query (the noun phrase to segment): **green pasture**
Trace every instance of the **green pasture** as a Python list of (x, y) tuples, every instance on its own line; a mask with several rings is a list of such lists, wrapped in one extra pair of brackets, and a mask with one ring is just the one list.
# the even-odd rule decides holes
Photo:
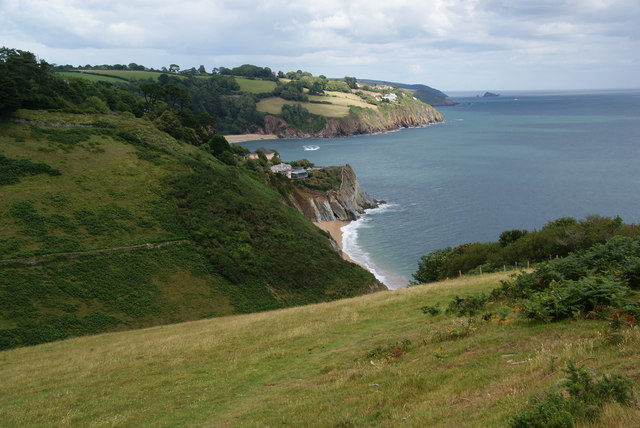
[(272, 91), (276, 87), (276, 83), (272, 81), (255, 79), (250, 79), (239, 77), (235, 77), (235, 80), (239, 83), (241, 92), (256, 93), (268, 93)]
[(101, 76), (90, 74), (79, 72), (59, 72), (56, 74), (68, 77), (76, 78), (80, 78), (88, 80), (95, 82), (100, 81), (115, 83), (123, 83), (124, 81), (120, 79), (108, 76), (109, 75), (101, 75)]
[[(349, 107), (344, 105), (328, 104), (318, 104), (306, 102), (300, 102), (290, 101), (277, 97), (272, 97), (261, 100), (257, 105), (257, 110), (263, 112), (273, 114), (280, 114), (282, 110), (282, 106), (286, 104), (299, 104), (305, 108), (311, 113), (327, 117), (346, 117), (349, 113)], [(324, 100), (325, 97), (320, 97)]]

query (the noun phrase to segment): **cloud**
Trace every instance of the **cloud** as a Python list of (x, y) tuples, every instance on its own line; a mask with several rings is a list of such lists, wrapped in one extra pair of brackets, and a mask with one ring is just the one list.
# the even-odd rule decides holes
[(135, 62), (154, 67), (181, 60), (184, 66), (232, 66), (248, 62), (280, 69), (295, 64), (310, 71), (340, 76), (358, 73), (394, 80), (423, 78), (425, 83), (455, 86), (457, 81), (487, 86), (491, 83), (463, 76), (462, 64), (467, 63), (487, 70), (481, 74), (497, 84), (509, 80), (499, 77), (505, 73), (519, 73), (522, 85), (530, 85), (531, 79), (524, 66), (534, 64), (560, 76), (587, 64), (609, 64), (627, 85), (640, 86), (638, 64), (640, 48), (640, 2), (636, 0), (356, 0), (349, 1), (281, 0), (184, 0), (179, 2), (159, 0), (0, 0), (0, 39), (17, 43), (14, 47), (41, 46), (40, 55), (55, 63), (106, 63), (120, 54), (120, 63)]

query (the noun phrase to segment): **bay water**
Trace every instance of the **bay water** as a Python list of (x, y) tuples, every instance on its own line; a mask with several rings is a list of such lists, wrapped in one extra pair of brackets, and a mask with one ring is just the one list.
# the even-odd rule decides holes
[[(361, 187), (373, 197), (388, 202), (344, 228), (344, 249), (353, 259), (366, 266), (390, 288), (404, 287), (408, 284), (421, 256), (434, 250), (469, 242), (496, 241), (501, 231), (513, 229), (538, 229), (551, 220), (566, 216), (582, 219), (588, 215), (621, 216), (626, 223), (640, 223), (640, 90), (625, 91), (559, 92), (509, 92), (497, 97), (451, 96), (459, 105), (437, 108), (445, 117), (445, 123), (383, 134), (327, 139), (304, 139), (253, 141), (240, 144), (251, 150), (263, 147), (277, 150), (285, 162), (305, 158), (320, 166), (351, 164), (354, 169)], [(303, 146), (319, 146), (319, 150), (307, 151)]]

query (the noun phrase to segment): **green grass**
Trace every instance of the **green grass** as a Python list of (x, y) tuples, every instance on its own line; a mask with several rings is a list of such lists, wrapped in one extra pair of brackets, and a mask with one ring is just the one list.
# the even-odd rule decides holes
[[(197, 147), (176, 141), (147, 121), (127, 115), (81, 115), (20, 111), (17, 116), (40, 123), (91, 124), (95, 126), (60, 127), (0, 122), (0, 154), (16, 169), (0, 189), (0, 349), (44, 342), (77, 335), (161, 324), (224, 314), (254, 312), (363, 294), (375, 280), (370, 273), (342, 259), (332, 248), (327, 236), (299, 213), (286, 205), (278, 192), (248, 177), (242, 169), (228, 167)], [(167, 248), (112, 254), (96, 251), (177, 240), (191, 242), (189, 259), (199, 260), (194, 266), (184, 262), (183, 249)], [(45, 260), (33, 266), (23, 261), (36, 257)], [(77, 260), (61, 253), (85, 253)], [(192, 296), (190, 289), (197, 285), (200, 291)], [(52, 173), (25, 174), (34, 170)]]
[(306, 102), (300, 102), (290, 101), (277, 97), (262, 99), (257, 105), (257, 110), (262, 112), (274, 114), (280, 114), (282, 110), (282, 106), (286, 104), (298, 104), (304, 107), (311, 113), (327, 117), (345, 117), (349, 115), (349, 107), (344, 105), (326, 104), (318, 104)]
[[(150, 329), (81, 338), (0, 353), (0, 419), (5, 426), (273, 426), (312, 426), (449, 427), (506, 426), (512, 415), (525, 406), (532, 394), (540, 394), (565, 376), (562, 370), (569, 360), (581, 363), (595, 373), (618, 373), (636, 380), (640, 378), (639, 356), (640, 330), (636, 327), (624, 330), (624, 340), (618, 345), (608, 345), (604, 339), (605, 323), (596, 321), (573, 321), (541, 325), (514, 318), (503, 322), (477, 322), (467, 334), (456, 339), (449, 333), (462, 321), (441, 314), (431, 318), (419, 309), (426, 305), (445, 305), (455, 295), (485, 291), (495, 287), (504, 274), (494, 274), (449, 281), (328, 303), (255, 314), (220, 318)], [(602, 418), (591, 426), (606, 427), (634, 426), (640, 416), (638, 406), (606, 405)], [(375, 351), (393, 348), (403, 342), (403, 352), (388, 353)]]
[(268, 93), (272, 91), (276, 86), (276, 82), (272, 81), (263, 80), (255, 79), (250, 79), (239, 77), (235, 77), (235, 79), (239, 85), (242, 92), (255, 93)]
[(57, 72), (56, 74), (68, 77), (85, 79), (94, 82), (101, 81), (113, 83), (124, 83), (121, 79), (104, 75), (101, 76), (79, 72)]
[(118, 70), (78, 70), (82, 73), (90, 73), (101, 74), (107, 76), (112, 76), (122, 78), (129, 80), (137, 80), (152, 79), (156, 80), (163, 72), (147, 71)]

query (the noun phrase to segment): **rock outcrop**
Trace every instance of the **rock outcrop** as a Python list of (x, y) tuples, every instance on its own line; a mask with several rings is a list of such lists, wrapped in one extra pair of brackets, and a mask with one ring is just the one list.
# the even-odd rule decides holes
[(378, 207), (379, 202), (362, 190), (358, 183), (354, 172), (350, 165), (345, 165), (342, 169), (342, 177), (341, 184), (339, 189), (322, 192), (304, 188), (295, 188), (293, 192), (289, 195), (289, 202), (304, 215), (311, 220), (316, 222), (340, 220), (345, 221), (356, 220), (366, 209)]

